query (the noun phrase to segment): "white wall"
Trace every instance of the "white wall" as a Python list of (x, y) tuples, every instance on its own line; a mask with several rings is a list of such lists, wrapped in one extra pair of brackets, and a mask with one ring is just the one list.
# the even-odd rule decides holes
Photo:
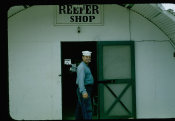
[(175, 104), (174, 105), (175, 100), (174, 92), (175, 90), (174, 86), (175, 84), (175, 59), (173, 56), (174, 49), (172, 47), (167, 41), (159, 42), (152, 41), (150, 42), (146, 41), (148, 42), (136, 42), (135, 47), (136, 53), (135, 51), (136, 75), (136, 90), (137, 112), (137, 117), (140, 118), (175, 118), (175, 108), (174, 110)]
[(10, 114), (12, 118), (19, 120), (23, 119), (30, 120), (55, 119), (62, 119), (61, 94), (61, 81), (59, 76), (57, 75), (61, 73), (60, 66), (60, 48), (59, 37), (57, 37), (57, 32), (54, 28), (52, 23), (53, 13), (53, 6), (37, 7), (35, 6), (22, 12), (13, 17), (8, 20), (8, 26), (9, 42), (8, 40), (9, 48), (9, 88), (10, 110)]
[[(81, 26), (81, 33), (77, 35), (77, 26), (54, 26), (55, 6), (34, 6), (8, 19), (8, 30), (9, 76), (9, 90), (10, 110), (10, 114), (12, 118), (19, 120), (23, 119), (27, 120), (58, 119), (62, 119), (61, 78), (57, 75), (61, 73), (60, 41), (107, 41), (130, 40), (129, 23), (129, 14), (127, 9), (117, 5), (104, 5), (104, 26)], [(147, 118), (154, 117), (152, 118), (165, 117), (173, 117), (175, 113), (174, 104), (175, 98), (172, 93), (175, 89), (173, 88), (174, 80), (173, 82), (174, 77), (173, 72), (175, 72), (175, 60), (172, 55), (173, 53), (173, 49), (168, 41), (158, 42), (149, 41), (139, 42), (142, 40), (169, 40), (158, 28), (141, 16), (131, 12), (131, 39), (137, 41), (135, 45), (136, 75), (136, 88), (137, 118)]]

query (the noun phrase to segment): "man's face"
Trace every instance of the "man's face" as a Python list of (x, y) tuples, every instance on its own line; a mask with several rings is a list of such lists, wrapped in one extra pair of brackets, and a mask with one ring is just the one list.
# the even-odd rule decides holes
[(87, 64), (89, 64), (91, 61), (91, 56), (82, 56), (83, 61)]

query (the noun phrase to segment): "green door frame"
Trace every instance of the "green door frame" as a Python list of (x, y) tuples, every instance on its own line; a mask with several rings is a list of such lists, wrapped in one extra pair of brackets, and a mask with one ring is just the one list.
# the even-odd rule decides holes
[[(98, 118), (103, 119), (111, 119), (132, 118), (136, 118), (136, 97), (135, 80), (135, 54), (134, 41), (101, 41), (97, 42), (97, 71), (98, 71), (97, 75), (97, 79), (99, 84), (98, 89), (98, 105)], [(131, 50), (130, 49), (131, 55), (131, 78), (127, 79), (115, 79), (105, 80), (103, 77), (103, 46), (109, 46), (111, 45), (129, 45)], [(116, 99), (115, 103), (113, 103), (107, 112), (108, 114), (115, 104), (119, 102), (124, 108), (128, 113), (128, 115), (122, 116), (115, 116), (111, 117), (106, 115), (103, 108), (104, 103), (103, 98), (104, 100), (103, 94), (99, 94), (102, 92), (103, 92), (104, 87), (102, 86), (105, 86), (111, 93)], [(125, 105), (120, 101), (120, 99), (126, 91), (131, 85), (132, 89), (132, 111), (129, 111)], [(123, 90), (119, 96), (115, 95), (111, 89), (106, 85), (110, 83), (114, 84), (118, 84), (125, 83), (126, 85), (126, 86)], [(102, 97), (99, 97), (100, 96)], [(100, 100), (101, 99), (103, 100)]]

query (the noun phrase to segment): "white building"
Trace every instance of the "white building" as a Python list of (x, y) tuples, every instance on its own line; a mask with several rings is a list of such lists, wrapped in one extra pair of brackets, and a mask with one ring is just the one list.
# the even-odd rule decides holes
[[(58, 15), (59, 9), (57, 5), (14, 6), (8, 10), (8, 53), (9, 75), (9, 113), (12, 118), (16, 120), (50, 120), (65, 119), (73, 114), (75, 103), (74, 83), (75, 73), (69, 71), (70, 66), (63, 63), (67, 60), (74, 64), (81, 60), (81, 51), (84, 49), (92, 50), (92, 71), (96, 80), (96, 86), (94, 103), (96, 103), (94, 110), (96, 118), (139, 118), (175, 118), (175, 98), (174, 94), (175, 90), (175, 44), (175, 16), (171, 13), (163, 9), (160, 4), (127, 4), (123, 5), (111, 4), (105, 4), (105, 5), (91, 6), (87, 8), (86, 14), (83, 15), (85, 5), (75, 6), (69, 6), (69, 9), (62, 10), (62, 14)], [(82, 12), (76, 13), (79, 10), (72, 11), (73, 7), (82, 7)], [(80, 24), (79, 19), (74, 16), (82, 16)], [(71, 20), (67, 19), (71, 16), (73, 16)], [(70, 110), (70, 115), (68, 113)]]

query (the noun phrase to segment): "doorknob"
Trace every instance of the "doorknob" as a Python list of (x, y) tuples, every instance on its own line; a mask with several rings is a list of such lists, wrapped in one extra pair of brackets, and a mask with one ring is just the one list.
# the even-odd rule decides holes
[(57, 76), (61, 77), (63, 75), (60, 74)]

